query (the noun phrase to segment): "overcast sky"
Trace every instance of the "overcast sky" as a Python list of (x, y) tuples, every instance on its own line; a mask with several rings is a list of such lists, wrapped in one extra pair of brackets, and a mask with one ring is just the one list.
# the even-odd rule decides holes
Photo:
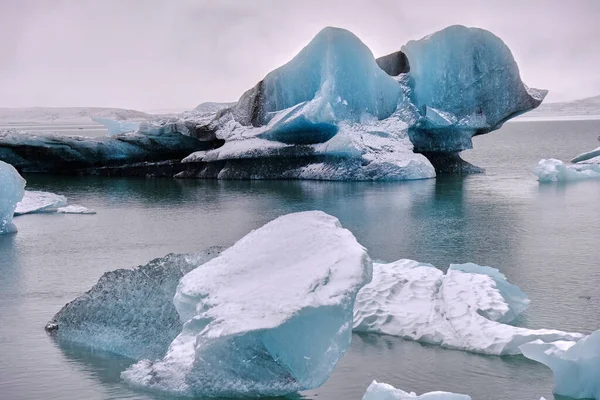
[(600, 94), (600, 0), (497, 1), (395, 0), (352, 1), (322, 0), (289, 1), (279, 0), (204, 1), (200, 0), (0, 0), (0, 107), (59, 106), (102, 106), (132, 108), (148, 111), (191, 108), (204, 101), (233, 101), (271, 70), (288, 61), (324, 26), (337, 26), (352, 30), (378, 57), (397, 50), (410, 39), (417, 39), (451, 24), (460, 24), (488, 29), (503, 39), (511, 49), (520, 67), (523, 79), (529, 86), (550, 89), (549, 101), (561, 101)]

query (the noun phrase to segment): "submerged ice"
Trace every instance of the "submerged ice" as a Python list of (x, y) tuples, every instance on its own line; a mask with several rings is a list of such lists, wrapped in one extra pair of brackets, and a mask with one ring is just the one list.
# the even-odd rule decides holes
[(283, 216), (252, 232), (216, 257), (214, 253), (191, 256), (169, 256), (134, 270), (119, 270), (105, 274), (89, 292), (65, 306), (46, 327), (60, 339), (86, 344), (92, 348), (122, 354), (141, 361), (122, 373), (122, 377), (132, 385), (183, 395), (216, 397), (275, 396), (320, 386), (328, 377), (350, 343), (354, 299), (359, 289), (371, 279), (371, 262), (365, 250), (349, 231), (342, 228), (337, 219), (321, 212), (305, 212)]
[(409, 393), (385, 383), (380, 383), (374, 380), (367, 389), (362, 399), (363, 400), (471, 400), (471, 397), (467, 395), (438, 391), (425, 393), (420, 396), (413, 392)]
[(576, 399), (600, 399), (600, 331), (596, 331), (590, 335), (578, 341), (558, 341), (551, 343), (545, 343), (538, 340), (521, 346), (521, 350), (524, 356), (547, 366), (553, 370), (555, 384), (554, 389), (555, 394)]
[(25, 181), (15, 169), (10, 165), (1, 161), (0, 162), (0, 234), (11, 233), (16, 231), (16, 228), (13, 223), (13, 215), (18, 203), (22, 200), (24, 193)]
[(539, 339), (545, 342), (559, 340), (578, 340), (583, 334), (544, 329), (527, 329), (508, 325), (529, 305), (529, 300), (517, 286), (510, 284), (499, 270), (474, 264), (452, 264), (446, 274), (432, 265), (409, 260), (400, 260), (389, 264), (375, 263), (373, 269), (373, 280), (360, 291), (356, 300), (354, 312), (354, 331), (381, 333), (455, 349), (491, 355), (520, 354), (519, 345)]
[(538, 181), (542, 183), (555, 182), (569, 182), (600, 178), (600, 164), (596, 164), (592, 163), (588, 164), (566, 164), (560, 160), (554, 159), (541, 159), (533, 172), (538, 177)]

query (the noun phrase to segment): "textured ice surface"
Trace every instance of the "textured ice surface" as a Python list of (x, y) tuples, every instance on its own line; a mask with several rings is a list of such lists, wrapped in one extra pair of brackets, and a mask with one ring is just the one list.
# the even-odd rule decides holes
[(596, 179), (600, 178), (600, 164), (568, 164), (556, 159), (541, 159), (533, 172), (538, 177), (538, 181), (542, 183), (551, 182), (570, 182), (591, 179)]
[(84, 294), (63, 307), (46, 326), (60, 340), (82, 344), (94, 349), (123, 355), (138, 360), (144, 358), (154, 359), (162, 357), (173, 339), (181, 332), (182, 325), (172, 300), (179, 281), (186, 273), (208, 261), (219, 254), (221, 249), (211, 248), (198, 254), (182, 255), (170, 254), (163, 258), (155, 259), (146, 265), (131, 269), (121, 269), (105, 273), (94, 287)]
[(112, 120), (114, 119), (95, 117), (97, 118), (92, 118), (93, 121), (100, 124), (104, 126), (108, 129), (108, 135), (111, 136), (118, 135), (124, 133), (137, 131), (138, 127), (139, 129), (140, 122), (134, 121)]
[(286, 215), (275, 220), (249, 234), (219, 256), (184, 276), (179, 283), (174, 301), (180, 320), (184, 322), (183, 330), (172, 342), (164, 358), (158, 361), (144, 360), (126, 370), (122, 375), (129, 383), (147, 388), (202, 397), (274, 396), (317, 387), (324, 383), (350, 343), (352, 326), (352, 308), (357, 291), (371, 279), (371, 262), (365, 250), (349, 231), (342, 228), (337, 219), (321, 212), (314, 211)]
[[(542, 90), (530, 89), (521, 81), (518, 67), (509, 49), (502, 40), (486, 30), (455, 25), (444, 29), (422, 39), (408, 42), (402, 49), (410, 63), (410, 85), (412, 89), (411, 99), (423, 117), (411, 128), (411, 139), (417, 149), (425, 151), (459, 151), (472, 147), (471, 138), (474, 134), (485, 133), (498, 128), (507, 120), (536, 107), (541, 103), (547, 92)], [(445, 117), (439, 118), (439, 113)]]
[(67, 205), (67, 200), (65, 196), (60, 195), (48, 192), (25, 190), (22, 200), (18, 203), (14, 215), (21, 215), (33, 213), (48, 212), (56, 212), (58, 208), (63, 207)]
[(589, 163), (596, 163), (600, 164), (600, 147), (599, 147), (594, 150), (580, 154), (572, 160), (570, 161), (573, 163), (583, 162), (585, 161)]
[(152, 119), (152, 115), (139, 111), (127, 109), (92, 107), (32, 107), (28, 108), (0, 108), (0, 123), (12, 123), (29, 124), (33, 122), (53, 123), (58, 124), (63, 123), (70, 124), (74, 123), (85, 124), (89, 124), (94, 117), (122, 120), (131, 119), (139, 120)]
[(471, 397), (467, 395), (438, 391), (426, 393), (419, 396), (413, 392), (409, 393), (385, 383), (380, 383), (376, 381), (373, 381), (368, 388), (362, 400), (471, 400)]
[(14, 212), (18, 202), (22, 200), (24, 193), (25, 181), (15, 169), (10, 165), (0, 161), (0, 234), (11, 233), (16, 231), (16, 228), (12, 222)]
[(446, 274), (431, 265), (409, 260), (401, 260), (388, 264), (375, 263), (373, 269), (373, 280), (360, 291), (356, 300), (354, 312), (354, 330), (392, 335), (418, 341), (440, 345), (449, 348), (493, 355), (520, 354), (519, 345), (539, 339), (546, 342), (565, 339), (574, 340), (581, 338), (581, 334), (542, 329), (535, 330), (511, 326), (502, 322), (510, 322), (524, 310), (528, 303), (526, 296), (515, 286), (507, 282), (505, 277), (498, 270), (473, 264), (452, 264)]
[(578, 341), (558, 341), (551, 343), (545, 343), (541, 341), (536, 341), (522, 345), (521, 350), (524, 356), (544, 364), (553, 370), (554, 378), (554, 393), (559, 395), (577, 399), (600, 399), (600, 331), (596, 331), (590, 335)]
[(95, 211), (82, 206), (73, 204), (74, 205), (63, 206), (65, 207), (59, 207), (56, 211), (58, 212), (56, 213), (69, 214), (96, 214), (96, 212)]

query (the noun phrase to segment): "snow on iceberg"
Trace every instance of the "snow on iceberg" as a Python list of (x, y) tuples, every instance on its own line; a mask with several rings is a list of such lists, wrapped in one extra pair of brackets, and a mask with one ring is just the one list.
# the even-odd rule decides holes
[(393, 335), (412, 340), (439, 345), (448, 348), (493, 355), (520, 354), (519, 345), (539, 339), (546, 342), (558, 340), (579, 340), (583, 334), (541, 329), (535, 330), (511, 326), (506, 324), (513, 321), (525, 308), (529, 301), (519, 288), (507, 282), (505, 276), (495, 269), (474, 264), (452, 264), (446, 274), (434, 266), (410, 260), (401, 260), (388, 264), (374, 263), (373, 280), (360, 291), (356, 300), (354, 312), (354, 331)]
[(548, 91), (528, 88), (521, 80), (518, 67), (510, 50), (502, 40), (487, 30), (454, 25), (421, 39), (408, 42), (401, 50), (407, 57), (410, 69), (411, 100), (422, 116), (409, 132), (413, 143), (418, 151), (459, 151), (472, 148), (471, 136), (496, 130), (507, 120), (537, 107), (543, 100)]
[(397, 180), (430, 178), (436, 176), (433, 167), (424, 156), (413, 153), (404, 118), (404, 105), (410, 105), (400, 84), (378, 66), (370, 50), (352, 33), (341, 28), (324, 28), (292, 61), (270, 73), (253, 88), (243, 94), (235, 106), (221, 111), (206, 129), (216, 130), (216, 136), (225, 141), (223, 147), (198, 153), (186, 158), (187, 163), (199, 163), (197, 170), (189, 169), (182, 177), (214, 177), (222, 179), (268, 179), (273, 178), (347, 180)]
[(352, 325), (352, 309), (357, 291), (371, 279), (371, 262), (365, 250), (348, 230), (343, 229), (337, 219), (320, 211), (291, 214), (281, 217), (250, 233), (216, 258), (190, 272), (181, 279), (174, 298), (175, 307), (184, 326), (182, 331), (172, 342), (164, 358), (158, 361), (143, 360), (121, 374), (125, 380), (134, 385), (173, 393), (203, 397), (275, 396), (318, 387), (328, 378), (337, 362), (350, 344)]
[(97, 117), (91, 120), (104, 126), (108, 131), (108, 135), (111, 136), (117, 135), (125, 133), (137, 131), (140, 125), (140, 122), (135, 121), (119, 120), (115, 120), (107, 118), (101, 118)]
[(556, 159), (541, 159), (533, 172), (538, 177), (538, 181), (542, 183), (553, 182), (570, 182), (583, 180), (600, 178), (600, 164), (568, 164)]
[(99, 350), (119, 354), (138, 360), (144, 358), (156, 359), (162, 357), (173, 339), (181, 332), (182, 325), (172, 300), (180, 279), (188, 272), (218, 255), (222, 249), (215, 247), (200, 253), (187, 255), (179, 255), (171, 254), (134, 269), (120, 269), (105, 273), (94, 287), (62, 308), (46, 326), (46, 330), (52, 332), (57, 339), (81, 344)]
[(413, 392), (409, 393), (385, 383), (380, 383), (374, 380), (367, 389), (367, 390), (362, 399), (363, 400), (471, 400), (471, 397), (467, 395), (438, 391), (426, 393), (419, 396)]
[(67, 205), (67, 200), (65, 196), (60, 195), (48, 192), (25, 190), (22, 200), (18, 203), (14, 213), (15, 216), (34, 213), (41, 213), (56, 212), (58, 208), (63, 207)]
[(0, 161), (0, 234), (16, 232), (16, 228), (12, 222), (15, 209), (23, 197), (24, 193), (25, 181), (16, 170), (15, 168), (8, 164)]
[(600, 331), (595, 331), (590, 335), (578, 341), (558, 341), (551, 343), (545, 343), (540, 340), (521, 345), (521, 350), (524, 356), (547, 366), (553, 370), (555, 384), (554, 393), (558, 395), (579, 399), (600, 399)]

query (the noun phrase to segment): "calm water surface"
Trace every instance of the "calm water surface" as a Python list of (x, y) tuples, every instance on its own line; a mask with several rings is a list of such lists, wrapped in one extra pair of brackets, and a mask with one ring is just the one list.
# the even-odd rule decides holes
[[(497, 267), (528, 294), (533, 302), (520, 322), (521, 326), (590, 332), (600, 327), (600, 180), (566, 185), (539, 185), (530, 171), (540, 158), (556, 157), (566, 159), (597, 146), (600, 121), (573, 121), (569, 122), (523, 122), (507, 124), (502, 130), (475, 139), (475, 149), (466, 153), (465, 158), (487, 169), (486, 174), (399, 183), (281, 182), (229, 182), (27, 176), (29, 188), (65, 194), (70, 201), (95, 209), (98, 215), (31, 215), (15, 218), (19, 234), (0, 237), (0, 399), (160, 399), (165, 398), (131, 389), (120, 382), (119, 374), (131, 361), (99, 354), (78, 347), (58, 347), (44, 331), (44, 324), (67, 302), (91, 287), (105, 271), (136, 266), (171, 252), (194, 252), (213, 245), (227, 245), (277, 216), (296, 211), (318, 209), (336, 216), (377, 259), (413, 258), (445, 269), (451, 263), (473, 262)], [(360, 399), (373, 378), (415, 392), (445, 390), (469, 394), (476, 400), (536, 400), (543, 396), (551, 400), (552, 376), (548, 368), (520, 357), (495, 357), (474, 355), (378, 335), (354, 335), (352, 345), (325, 386), (301, 395), (311, 399)]]

